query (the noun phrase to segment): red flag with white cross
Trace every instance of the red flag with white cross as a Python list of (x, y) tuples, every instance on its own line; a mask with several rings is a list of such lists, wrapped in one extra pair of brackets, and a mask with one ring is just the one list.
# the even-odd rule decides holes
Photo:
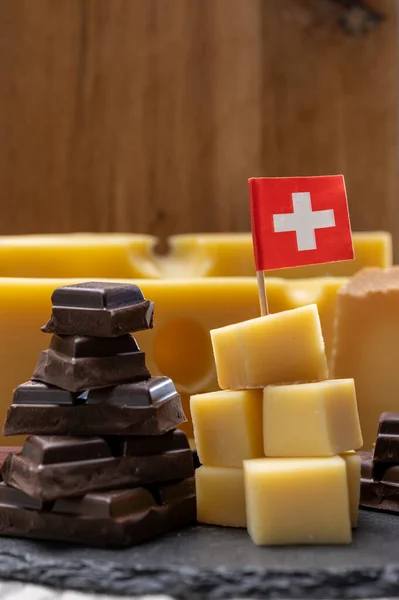
[(251, 216), (256, 270), (264, 271), (298, 266), (350, 260), (354, 258), (352, 237), (344, 179), (342, 175), (327, 176), (272, 178), (249, 178)]

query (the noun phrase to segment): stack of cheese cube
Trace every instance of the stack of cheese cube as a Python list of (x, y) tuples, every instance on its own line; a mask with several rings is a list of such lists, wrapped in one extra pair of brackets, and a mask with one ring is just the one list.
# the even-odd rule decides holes
[(197, 502), (197, 518), (200, 523), (247, 528), (254, 542), (260, 545), (295, 544), (349, 544), (357, 521), (360, 487), (360, 457), (353, 451), (363, 446), (353, 379), (329, 380), (326, 358), (317, 305), (308, 306), (262, 317), (211, 331), (220, 391), (192, 396), (191, 406), (196, 444), (201, 466), (196, 472)]

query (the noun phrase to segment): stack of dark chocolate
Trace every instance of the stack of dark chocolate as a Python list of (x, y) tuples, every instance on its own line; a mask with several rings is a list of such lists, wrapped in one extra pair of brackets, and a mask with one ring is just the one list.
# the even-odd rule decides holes
[(399, 514), (399, 413), (391, 412), (381, 413), (374, 451), (360, 453), (362, 458), (361, 477), (361, 491), (360, 504), (363, 508), (367, 508)]
[(174, 428), (185, 420), (180, 399), (171, 380), (166, 377), (152, 377), (146, 367), (144, 356), (130, 332), (152, 328), (154, 307), (134, 284), (88, 283), (57, 288), (52, 295), (53, 310), (50, 321), (41, 330), (53, 334), (49, 349), (42, 352), (31, 379), (17, 388), (7, 414), (4, 435), (30, 434), (19, 455), (8, 455), (1, 472), (4, 481), (0, 483), (0, 534), (83, 543), (89, 545), (119, 547), (134, 544), (195, 521), (196, 512), (193, 458), (186, 435)]

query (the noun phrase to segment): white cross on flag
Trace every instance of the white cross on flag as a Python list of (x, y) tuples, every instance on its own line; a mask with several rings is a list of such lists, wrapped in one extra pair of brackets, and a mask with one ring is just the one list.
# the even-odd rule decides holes
[(350, 260), (354, 258), (353, 245), (344, 180), (342, 174), (332, 176), (275, 178), (250, 178), (249, 183), (253, 240), (256, 266), (256, 271), (264, 271), (304, 265)]

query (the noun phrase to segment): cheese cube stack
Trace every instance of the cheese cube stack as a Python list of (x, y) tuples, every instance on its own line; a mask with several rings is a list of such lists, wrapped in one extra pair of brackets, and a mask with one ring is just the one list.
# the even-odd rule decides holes
[(196, 471), (197, 517), (199, 522), (232, 527), (246, 527), (254, 542), (259, 545), (308, 544), (348, 544), (352, 537), (352, 528), (357, 526), (360, 485), (360, 457), (353, 451), (363, 446), (353, 379), (328, 380), (327, 366), (317, 307), (311, 305), (251, 320), (211, 331), (211, 335), (219, 383), (222, 391), (192, 396), (190, 403), (197, 449), (201, 465)]

